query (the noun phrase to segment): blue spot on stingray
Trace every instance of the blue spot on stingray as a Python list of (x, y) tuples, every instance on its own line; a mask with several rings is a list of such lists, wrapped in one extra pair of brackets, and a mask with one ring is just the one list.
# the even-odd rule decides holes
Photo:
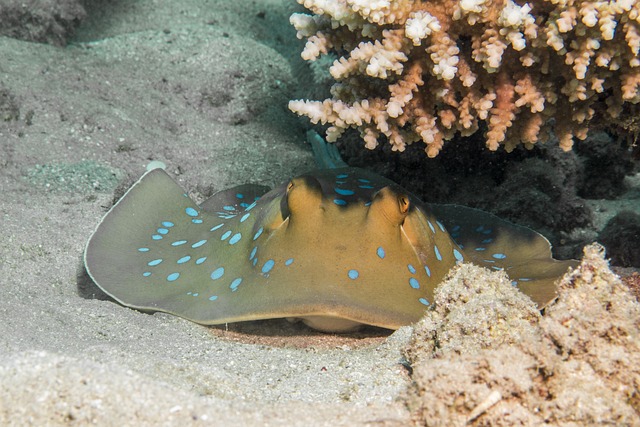
[(334, 199), (333, 201), (336, 205), (343, 206), (347, 205), (347, 202), (345, 200), (339, 199)]
[(192, 258), (188, 255), (181, 258), (177, 261), (178, 264), (182, 264), (187, 262)]
[(191, 245), (192, 248), (197, 248), (205, 244), (208, 241), (205, 239), (203, 239)]
[(451, 231), (456, 232), (460, 230), (460, 226), (458, 225), (456, 225), (452, 227), (451, 230)]
[(244, 208), (246, 208), (250, 205), (247, 203), (243, 202), (239, 204), (241, 205), (240, 206)]
[(162, 224), (164, 227), (170, 228), (174, 226), (174, 223), (169, 221), (163, 221)]
[(159, 264), (164, 260), (160, 259), (156, 259), (154, 260), (153, 260), (149, 262), (148, 263), (149, 266), (155, 266)]
[(203, 263), (208, 258), (206, 257), (200, 257), (202, 258), (198, 258), (195, 262), (196, 265), (199, 265)]
[(232, 231), (229, 230), (227, 231), (221, 236), (221, 240), (226, 240), (230, 235), (231, 237)]
[(487, 229), (481, 232), (484, 234), (487, 235), (492, 233), (492, 229)]
[(335, 176), (337, 177), (335, 178), (342, 179), (347, 178), (348, 176), (348, 174), (340, 174)]
[(501, 253), (496, 253), (492, 255), (493, 258), (498, 259), (505, 259), (506, 257), (506, 255)]
[(200, 224), (203, 223), (203, 220), (201, 219), (192, 219), (192, 223), (196, 224)]
[(532, 280), (529, 278), (520, 278), (517, 280), (521, 281), (525, 281), (524, 282)]
[(247, 213), (243, 215), (240, 220), (241, 223), (245, 221), (249, 218), (251, 214), (249, 213)]
[(504, 269), (501, 267), (495, 266), (491, 266), (491, 268), (497, 271), (500, 271)]
[(370, 201), (368, 202), (367, 202), (363, 205), (365, 206), (369, 206), (373, 203)]
[(234, 206), (226, 205), (227, 206), (223, 206), (223, 210), (230, 211), (234, 211), (236, 210)]
[(285, 261), (285, 265), (288, 266), (292, 264), (294, 260), (293, 258), (290, 258)]
[(364, 183), (369, 183), (370, 181), (371, 180), (360, 178), (359, 177), (358, 181)]
[(409, 279), (409, 283), (412, 288), (415, 289), (419, 289), (420, 287), (418, 280), (412, 277), (412, 278)]
[(249, 260), (252, 260), (255, 256), (258, 248), (256, 247), (254, 247), (251, 252), (250, 255)]
[(427, 276), (431, 277), (431, 272), (428, 266), (425, 265), (424, 268), (427, 275)]
[(439, 250), (437, 246), (434, 245), (434, 249), (435, 255), (437, 259), (437, 260), (441, 261), (442, 259), (442, 257)]
[(350, 196), (355, 194), (355, 192), (351, 190), (338, 188), (334, 188), (334, 191), (338, 194), (344, 196)]
[(241, 278), (236, 278), (231, 282), (230, 287), (233, 290), (231, 291), (236, 291), (238, 287), (242, 282), (243, 279)]
[(519, 283), (515, 280), (511, 281), (511, 283), (513, 286), (517, 286), (518, 284)]
[(252, 264), (254, 267), (255, 267), (258, 261), (258, 258), (257, 257), (253, 259)]
[(491, 238), (487, 238), (489, 239), (485, 239), (480, 243), (486, 244), (490, 243), (494, 240)]
[(408, 263), (407, 267), (410, 273), (415, 274), (416, 272), (416, 270), (413, 265), (409, 264)]
[(239, 241), (241, 240), (241, 233), (236, 233), (234, 236), (233, 235), (229, 241), (229, 244), (233, 245)]
[(454, 247), (453, 252), (454, 256), (457, 260), (461, 262), (463, 261), (463, 257), (461, 253), (456, 249)]
[(211, 228), (210, 231), (214, 231), (220, 228), (225, 224), (223, 223), (221, 223)]
[(143, 247), (137, 249), (139, 250), (137, 251), (142, 252), (148, 252), (149, 250), (149, 248)]
[(223, 276), (224, 272), (224, 268), (223, 267), (219, 267), (211, 273), (211, 279), (216, 280)]
[(249, 211), (250, 210), (256, 206), (256, 202), (253, 202), (252, 204), (247, 207), (246, 207), (245, 211)]
[(262, 234), (263, 230), (263, 227), (260, 227), (253, 237), (253, 239), (254, 241), (258, 239), (258, 237)]
[(145, 277), (149, 277), (151, 274), (151, 272), (144, 272), (143, 275)]
[(198, 216), (198, 211), (191, 207), (189, 207), (185, 209), (186, 214), (192, 217), (194, 217)]
[(379, 258), (384, 259), (385, 257), (385, 252), (383, 248), (382, 247), (378, 247), (376, 252)]
[(165, 228), (158, 228), (157, 231), (158, 234), (164, 235), (168, 234), (169, 230)]
[(270, 259), (264, 263), (264, 264), (261, 270), (263, 274), (264, 273), (265, 274), (271, 271), (273, 268), (275, 264), (274, 260)]
[(211, 301), (214, 301), (218, 299), (218, 296), (212, 295), (214, 296), (209, 297), (210, 302)]
[(179, 278), (180, 274), (176, 272), (175, 272), (173, 273), (172, 273), (167, 276), (167, 280), (171, 282), (177, 280)]
[(235, 198), (242, 199), (244, 198), (244, 195), (240, 193), (237, 193), (235, 196), (237, 197)]
[(338, 180), (337, 179), (335, 183), (338, 185), (341, 185), (346, 183), (346, 181)]
[(426, 306), (429, 306), (430, 304), (428, 300), (424, 298), (419, 298), (419, 302)]
[(374, 187), (370, 185), (359, 185), (358, 187), (362, 189), (373, 189)]
[(194, 293), (191, 295), (195, 297), (199, 296), (199, 293)]
[(474, 251), (483, 251), (487, 249), (483, 247), (478, 247), (474, 249), (476, 250)]
[(484, 230), (484, 226), (480, 226), (476, 228), (475, 231), (479, 233), (483, 231)]
[(155, 234), (156, 235), (152, 235), (152, 239), (155, 240), (161, 240), (163, 237), (161, 235)]
[(184, 244), (187, 243), (187, 240), (178, 240), (180, 241), (176, 241), (170, 244), (173, 246), (179, 246)]
[(352, 269), (348, 271), (348, 277), (353, 280), (357, 279), (359, 277), (359, 273), (357, 270), (353, 269)]
[(428, 220), (427, 220), (429, 228), (430, 228), (432, 233), (435, 233), (436, 231), (434, 227), (430, 221)]
[(445, 229), (443, 225), (438, 221), (436, 221), (436, 223), (443, 233), (444, 231), (445, 233)]

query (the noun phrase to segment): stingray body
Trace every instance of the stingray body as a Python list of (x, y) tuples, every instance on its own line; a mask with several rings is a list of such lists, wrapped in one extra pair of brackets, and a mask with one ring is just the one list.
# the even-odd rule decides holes
[(394, 183), (380, 176), (355, 168), (339, 168), (316, 171), (296, 178), (270, 191), (261, 186), (245, 185), (218, 193), (198, 207), (163, 169), (155, 169), (145, 174), (104, 217), (87, 244), (84, 257), (86, 270), (99, 287), (120, 303), (136, 309), (167, 312), (206, 325), (270, 318), (299, 318), (312, 327), (327, 331), (346, 331), (365, 324), (392, 329), (417, 321), (432, 301), (434, 289), (456, 263), (469, 261), (493, 269), (505, 269), (513, 283), (540, 305), (545, 304), (555, 296), (554, 281), (574, 263), (552, 260), (549, 242), (537, 233), (477, 210), (453, 205), (426, 205)]

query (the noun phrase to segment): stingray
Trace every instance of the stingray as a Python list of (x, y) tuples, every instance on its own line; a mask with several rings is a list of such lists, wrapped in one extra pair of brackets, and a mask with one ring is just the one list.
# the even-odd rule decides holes
[(274, 318), (300, 319), (314, 329), (337, 332), (353, 330), (363, 324), (393, 329), (418, 321), (432, 303), (434, 290), (453, 266), (466, 261), (494, 270), (505, 270), (513, 284), (542, 308), (555, 297), (555, 281), (577, 262), (553, 260), (548, 240), (532, 230), (512, 224), (486, 212), (462, 206), (426, 204), (390, 180), (362, 169), (347, 167), (333, 151), (311, 136), (315, 153), (324, 168), (296, 177), (272, 190), (263, 186), (246, 184), (220, 192), (198, 206), (162, 168), (145, 173), (106, 214), (88, 241), (83, 260), (88, 275), (104, 292), (123, 305), (140, 310), (166, 312), (206, 325)]

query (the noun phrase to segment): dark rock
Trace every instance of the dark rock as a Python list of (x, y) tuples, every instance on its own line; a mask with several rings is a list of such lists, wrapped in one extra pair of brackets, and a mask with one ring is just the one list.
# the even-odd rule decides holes
[(609, 221), (600, 233), (597, 240), (606, 247), (607, 254), (611, 259), (611, 263), (618, 266), (629, 267), (640, 267), (640, 214), (627, 210), (619, 213)]
[(576, 145), (576, 151), (582, 156), (584, 167), (584, 178), (578, 186), (578, 193), (580, 197), (591, 199), (613, 199), (624, 193), (627, 189), (624, 179), (634, 171), (634, 165), (631, 155), (622, 138), (616, 139), (603, 132), (597, 132), (582, 142)]
[(5, 0), (0, 3), (0, 35), (22, 40), (44, 43), (60, 46), (65, 46), (75, 30), (86, 15), (85, 9), (79, 0)]

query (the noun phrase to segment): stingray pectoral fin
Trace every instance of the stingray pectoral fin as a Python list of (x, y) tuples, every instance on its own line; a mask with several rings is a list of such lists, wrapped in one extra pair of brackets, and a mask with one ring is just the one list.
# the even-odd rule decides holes
[(521, 265), (514, 265), (509, 268), (507, 272), (514, 286), (527, 295), (541, 308), (543, 308), (556, 298), (557, 294), (556, 282), (571, 268), (576, 267), (580, 262), (573, 260), (562, 261), (545, 259), (546, 260), (532, 260)]
[[(197, 252), (198, 244), (210, 234), (208, 226), (203, 223), (202, 214), (197, 206), (163, 169), (155, 169), (148, 172), (139, 179), (104, 217), (88, 241), (84, 256), (85, 267), (92, 280), (107, 294), (126, 306), (146, 310), (181, 312), (184, 308), (174, 303), (180, 300), (177, 296), (186, 292), (183, 286), (176, 286), (180, 278), (184, 279), (186, 265), (194, 266), (199, 257), (205, 257)], [(195, 272), (190, 280), (199, 280)], [(206, 276), (207, 272), (203, 270), (201, 276)]]
[(443, 205), (431, 204), (431, 209), (446, 227), (452, 237), (464, 250), (467, 261), (495, 270), (505, 270), (515, 286), (528, 295), (542, 308), (556, 296), (555, 282), (571, 267), (575, 267), (578, 263), (574, 260), (560, 261), (553, 258), (549, 241), (542, 235), (526, 227), (516, 225), (481, 210), (455, 205)]
[[(222, 215), (208, 212), (196, 205), (172, 179), (160, 168), (147, 173), (137, 182), (131, 188), (105, 216), (89, 239), (84, 256), (85, 267), (92, 280), (107, 294), (125, 306), (146, 311), (163, 311), (203, 324), (217, 324), (229, 322), (284, 317), (303, 317), (310, 314), (332, 314), (331, 304), (319, 303), (314, 288), (294, 288), (295, 284), (303, 281), (292, 282), (290, 269), (283, 261), (276, 265), (274, 260), (262, 256), (256, 248), (271, 216), (265, 214), (265, 204), (262, 198), (255, 208), (236, 214)], [(280, 214), (278, 192), (263, 198), (274, 202), (275, 218)]]
[(244, 210), (266, 193), (270, 191), (270, 187), (256, 184), (244, 184), (229, 189), (218, 192), (201, 203), (200, 207), (208, 212), (215, 213), (230, 214)]

